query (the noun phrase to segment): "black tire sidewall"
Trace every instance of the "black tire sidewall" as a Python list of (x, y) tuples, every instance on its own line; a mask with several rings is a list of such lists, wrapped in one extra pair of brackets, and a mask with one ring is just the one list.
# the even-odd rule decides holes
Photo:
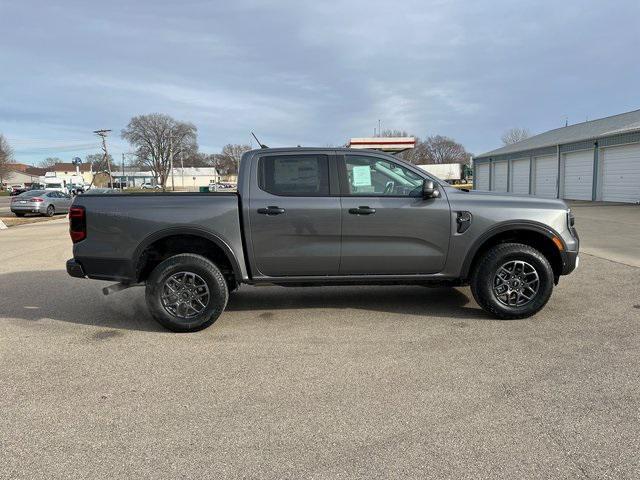
[[(488, 251), (485, 258), (478, 266), (472, 282), (472, 293), (481, 307), (498, 318), (510, 319), (525, 318), (533, 315), (545, 306), (549, 299), (553, 290), (554, 282), (553, 270), (544, 255), (528, 245), (516, 244), (502, 244)], [(498, 270), (503, 264), (515, 260), (524, 261), (532, 265), (538, 273), (540, 284), (538, 292), (532, 302), (520, 307), (508, 307), (499, 301), (493, 290), (493, 281)]]
[[(204, 257), (193, 254), (180, 254), (171, 257), (160, 263), (152, 272), (147, 280), (145, 296), (147, 305), (154, 319), (166, 328), (175, 332), (194, 332), (210, 326), (220, 315), (226, 306), (229, 294), (224, 277), (216, 265)], [(206, 282), (209, 289), (210, 297), (208, 305), (200, 315), (190, 319), (180, 319), (167, 312), (161, 302), (162, 288), (165, 282), (169, 277), (178, 272), (191, 272), (197, 274)]]

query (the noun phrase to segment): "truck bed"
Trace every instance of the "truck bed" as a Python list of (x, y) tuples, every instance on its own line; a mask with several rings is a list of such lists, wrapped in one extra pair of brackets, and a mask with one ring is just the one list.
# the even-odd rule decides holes
[(246, 272), (243, 251), (239, 209), (240, 201), (238, 194), (234, 192), (197, 193), (193, 192), (162, 192), (156, 193), (79, 195), (72, 205), (84, 207), (86, 212), (87, 240), (74, 244), (73, 250), (74, 256), (89, 278), (134, 282), (137, 276), (137, 263), (142, 253), (148, 246), (161, 239), (177, 235), (199, 235), (210, 239), (232, 254), (238, 260), (240, 272), (245, 276)]

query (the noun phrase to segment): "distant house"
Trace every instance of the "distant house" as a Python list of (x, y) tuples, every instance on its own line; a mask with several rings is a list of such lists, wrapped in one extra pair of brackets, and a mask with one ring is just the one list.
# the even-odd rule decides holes
[[(173, 189), (173, 181), (175, 181), (175, 190), (197, 190), (199, 187), (208, 185), (219, 181), (220, 176), (214, 167), (204, 167), (200, 168), (188, 167), (183, 168), (174, 168), (167, 179), (166, 184), (166, 189)], [(121, 169), (112, 171), (114, 182), (119, 185), (121, 181), (126, 187), (141, 187), (144, 183), (158, 184), (157, 180), (151, 171), (143, 171), (137, 168), (127, 168), (123, 174)]]
[(89, 184), (92, 182), (94, 174), (92, 164), (88, 163), (85, 163), (78, 165), (78, 169), (76, 169), (76, 165), (71, 163), (56, 163), (46, 169), (46, 172), (54, 173), (58, 176), (63, 177), (67, 177), (76, 175), (78, 171), (83, 178), (85, 183)]
[(172, 188), (174, 180), (176, 189), (182, 189), (195, 190), (202, 186), (207, 186), (212, 183), (217, 183), (219, 180), (219, 175), (215, 167), (200, 167), (184, 168), (184, 169), (178, 168), (173, 168), (173, 176), (170, 172), (169, 178), (167, 180), (167, 188)]
[(5, 186), (12, 185), (24, 185), (28, 187), (39, 181), (39, 178), (45, 174), (45, 170), (43, 169), (20, 163), (8, 164), (8, 174), (1, 180)]
[[(94, 182), (96, 186), (107, 186), (110, 182), (107, 174), (94, 171), (92, 164), (80, 164), (76, 171), (76, 165), (69, 163), (57, 163), (45, 169), (33, 167), (25, 164), (12, 164), (9, 176), (2, 180), (5, 185), (18, 184), (24, 184), (28, 186), (35, 182), (41, 181), (46, 177), (57, 177), (67, 180), (76, 176), (78, 171), (87, 185)], [(167, 189), (173, 189), (173, 180), (175, 180), (175, 190), (196, 190), (200, 187), (220, 181), (220, 176), (215, 167), (206, 167), (198, 168), (186, 167), (184, 168), (174, 168), (167, 179), (166, 184)], [(121, 167), (112, 164), (112, 174), (115, 185), (123, 184), (128, 187), (141, 187), (144, 183), (157, 185), (157, 180), (151, 171), (143, 171), (135, 167), (126, 168), (123, 174)]]

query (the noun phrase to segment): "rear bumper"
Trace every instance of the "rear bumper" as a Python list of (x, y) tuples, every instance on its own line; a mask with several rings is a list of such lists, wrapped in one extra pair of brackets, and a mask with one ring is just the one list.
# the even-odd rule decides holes
[(80, 278), (86, 278), (86, 275), (81, 265), (77, 263), (75, 259), (69, 259), (66, 263), (66, 269), (68, 274), (73, 277)]
[(67, 268), (67, 273), (72, 277), (114, 281), (126, 283), (135, 283), (137, 277), (131, 273), (130, 262), (123, 259), (85, 257), (79, 256), (68, 260), (66, 264)]
[(39, 205), (33, 206), (35, 205), (11, 205), (10, 209), (12, 213), (41, 213), (41, 210)]

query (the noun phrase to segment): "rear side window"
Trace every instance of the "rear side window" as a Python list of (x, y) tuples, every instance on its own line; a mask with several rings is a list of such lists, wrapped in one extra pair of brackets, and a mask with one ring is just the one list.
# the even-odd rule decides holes
[(329, 194), (329, 178), (328, 155), (321, 155), (302, 154), (298, 155), (266, 156), (260, 159), (258, 172), (259, 182), (259, 188), (275, 195), (290, 196), (324, 196)]

